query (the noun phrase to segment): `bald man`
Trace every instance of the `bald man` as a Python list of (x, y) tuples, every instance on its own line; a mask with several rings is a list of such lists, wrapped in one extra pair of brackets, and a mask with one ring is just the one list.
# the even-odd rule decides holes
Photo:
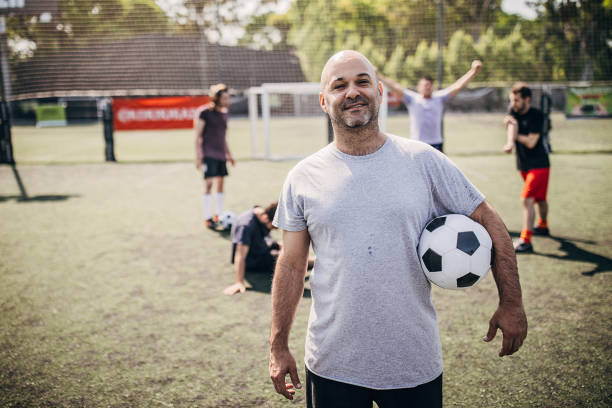
[(499, 327), (504, 332), (500, 356), (516, 353), (526, 336), (527, 328), (513, 245), (501, 219), (480, 193), (445, 155), (426, 144), (380, 132), (377, 119), (383, 89), (370, 62), (356, 51), (343, 51), (333, 55), (322, 70), (320, 106), (331, 117), (335, 141), (297, 164), (287, 175), (273, 224), (282, 230), (283, 250), (277, 262), (273, 282), (269, 372), (276, 391), (291, 400), (301, 385), (295, 360), (289, 349), (289, 333), (303, 288), (310, 242), (316, 255), (316, 262), (310, 276), (312, 302), (305, 347), (306, 407), (371, 407), (374, 401), (381, 407), (442, 407), (442, 356), (436, 314), (431, 301), (430, 285), (421, 269), (417, 253), (417, 245), (421, 231), (432, 218), (449, 213), (465, 214), (482, 224), (491, 236), (496, 249), (493, 272), (500, 295), (499, 306), (491, 319), (485, 341), (493, 340)]

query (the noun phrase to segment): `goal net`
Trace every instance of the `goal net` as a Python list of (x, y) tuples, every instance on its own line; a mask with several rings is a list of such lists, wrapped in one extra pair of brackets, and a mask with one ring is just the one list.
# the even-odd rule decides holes
[[(266, 160), (281, 160), (302, 158), (322, 148), (333, 139), (332, 131), (326, 114), (322, 111), (319, 101), (320, 84), (315, 82), (303, 82), (299, 83), (265, 83), (258, 87), (253, 87), (248, 90), (248, 108), (250, 125), (251, 147), (251, 157), (256, 158), (262, 158)], [(385, 89), (379, 112), (379, 125), (382, 130), (386, 131), (388, 97)]]

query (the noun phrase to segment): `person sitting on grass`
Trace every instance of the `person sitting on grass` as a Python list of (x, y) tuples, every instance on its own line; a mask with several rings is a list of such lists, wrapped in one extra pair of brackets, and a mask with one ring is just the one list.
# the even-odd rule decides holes
[(277, 208), (276, 200), (264, 208), (257, 205), (239, 215), (236, 219), (231, 229), (232, 249), (232, 262), (234, 267), (236, 282), (225, 289), (223, 294), (230, 295), (246, 292), (245, 279), (246, 269), (272, 273), (281, 246), (269, 236), (270, 231), (275, 228), (272, 224)]

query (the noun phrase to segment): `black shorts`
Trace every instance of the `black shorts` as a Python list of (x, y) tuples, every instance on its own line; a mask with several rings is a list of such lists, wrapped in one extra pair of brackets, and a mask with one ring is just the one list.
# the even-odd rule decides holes
[(306, 368), (306, 408), (371, 408), (374, 402), (381, 408), (442, 408), (442, 375), (431, 381), (413, 388), (409, 388), (382, 390), (371, 389), (326, 379), (313, 373)]
[(212, 158), (205, 157), (203, 160), (204, 174), (204, 178), (219, 177), (224, 177), (228, 175), (227, 167), (226, 165), (226, 161)]

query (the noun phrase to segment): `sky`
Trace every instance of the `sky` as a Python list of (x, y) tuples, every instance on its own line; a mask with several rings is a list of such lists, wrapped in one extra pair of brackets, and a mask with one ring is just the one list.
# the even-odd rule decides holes
[(502, 10), (507, 13), (518, 14), (525, 18), (530, 19), (534, 19), (537, 17), (536, 13), (533, 9), (528, 7), (525, 0), (503, 0), (501, 6)]

